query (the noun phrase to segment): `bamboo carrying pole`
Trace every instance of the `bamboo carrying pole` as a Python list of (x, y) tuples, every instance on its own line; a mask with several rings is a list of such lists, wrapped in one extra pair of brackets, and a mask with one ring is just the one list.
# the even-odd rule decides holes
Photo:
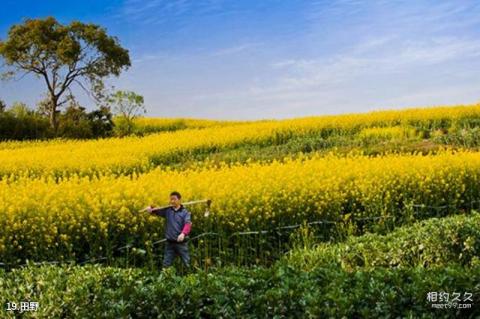
[[(201, 200), (198, 200), (182, 203), (183, 206), (188, 206), (202, 203), (206, 203), (207, 205), (207, 209), (205, 213), (206, 216), (208, 216), (209, 212), (209, 210), (208, 210), (210, 206), (212, 201), (209, 199), (205, 199)], [(168, 206), (156, 207), (152, 207), (152, 209), (164, 209), (172, 206), (170, 205), (166, 205)], [(139, 211), (140, 213), (148, 211), (149, 207), (147, 207)]]

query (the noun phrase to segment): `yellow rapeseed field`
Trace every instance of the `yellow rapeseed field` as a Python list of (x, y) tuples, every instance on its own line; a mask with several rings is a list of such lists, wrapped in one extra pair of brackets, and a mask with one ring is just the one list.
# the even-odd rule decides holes
[(337, 220), (344, 214), (351, 213), (356, 216), (400, 215), (412, 204), (442, 205), (446, 203), (460, 207), (480, 198), (480, 153), (467, 151), (453, 152), (446, 151), (435, 155), (388, 155), (373, 157), (355, 155), (344, 157), (332, 155), (307, 159), (302, 158), (266, 164), (256, 163), (239, 164), (221, 167), (202, 167), (180, 171), (155, 169), (147, 173), (130, 176), (115, 176), (111, 174), (93, 178), (73, 176), (62, 181), (55, 181), (51, 176), (36, 179), (18, 178), (14, 183), (7, 179), (0, 182), (0, 261), (14, 258), (70, 258), (81, 251), (101, 251), (117, 242), (125, 242), (127, 237), (134, 237), (145, 245), (162, 238), (160, 219), (144, 214), (138, 214), (137, 210), (151, 203), (164, 204), (170, 190), (180, 190), (186, 200), (209, 198), (213, 200), (212, 214), (205, 219), (200, 210), (193, 208), (194, 233), (202, 232), (211, 218), (215, 218), (219, 228), (230, 231), (268, 228), (322, 218)]
[(240, 124), (242, 122), (234, 121), (220, 121), (204, 119), (186, 118), (158, 118), (140, 117), (135, 119), (134, 123), (140, 131), (147, 131), (172, 130), (178, 129), (193, 128), (204, 128), (211, 127), (224, 126), (236, 124)]
[(158, 159), (166, 161), (180, 154), (191, 154), (225, 148), (245, 143), (277, 143), (291, 137), (330, 131), (343, 132), (371, 127), (407, 125), (419, 128), (425, 127), (434, 128), (446, 121), (454, 121), (467, 118), (478, 118), (480, 114), (480, 105), (469, 106), (428, 108), (422, 109), (410, 109), (399, 111), (383, 111), (360, 114), (314, 117), (277, 121), (265, 121), (199, 129), (190, 129), (154, 134), (144, 137), (113, 138), (109, 139), (84, 141), (16, 142), (0, 143), (0, 177), (11, 176), (68, 176), (74, 173), (86, 175), (117, 173), (130, 173), (136, 171), (144, 172), (154, 167)]

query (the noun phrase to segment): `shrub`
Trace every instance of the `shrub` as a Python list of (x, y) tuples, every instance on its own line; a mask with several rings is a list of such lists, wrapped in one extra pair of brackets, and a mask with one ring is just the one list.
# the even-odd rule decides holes
[[(28, 300), (39, 302), (39, 311), (31, 314), (38, 317), (59, 318), (128, 318), (262, 318), (267, 317), (294, 318), (396, 318), (400, 317), (417, 318), (431, 318), (474, 317), (480, 314), (478, 303), (480, 275), (480, 267), (466, 268), (455, 266), (432, 269), (417, 268), (405, 269), (379, 269), (350, 272), (331, 266), (317, 268), (309, 272), (302, 271), (282, 263), (270, 268), (227, 268), (208, 273), (200, 272), (179, 277), (170, 271), (152, 272), (139, 269), (124, 269), (94, 266), (43, 266), (39, 268), (32, 266), (6, 273), (0, 271), (0, 298), (3, 302)], [(472, 293), (474, 300), (470, 309), (435, 309), (427, 299), (428, 292)]]
[(467, 266), (480, 266), (480, 213), (475, 212), (470, 215), (462, 215), (440, 218), (434, 218), (418, 222), (411, 226), (401, 227), (385, 235), (377, 234), (366, 234), (358, 237), (352, 236), (344, 242), (337, 244), (320, 244), (316, 249), (298, 249), (290, 252), (288, 258), (289, 262), (297, 267), (308, 270), (330, 264), (334, 264), (348, 270), (361, 268), (390, 267), (406, 268), (419, 266), (424, 267), (430, 266), (442, 267), (448, 264), (455, 263)]

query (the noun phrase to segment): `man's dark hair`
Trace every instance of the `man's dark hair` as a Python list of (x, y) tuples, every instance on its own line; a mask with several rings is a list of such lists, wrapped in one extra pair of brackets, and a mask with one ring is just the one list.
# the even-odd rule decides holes
[(181, 199), (181, 194), (179, 192), (175, 191), (174, 191), (170, 193), (170, 196), (175, 196), (179, 199)]

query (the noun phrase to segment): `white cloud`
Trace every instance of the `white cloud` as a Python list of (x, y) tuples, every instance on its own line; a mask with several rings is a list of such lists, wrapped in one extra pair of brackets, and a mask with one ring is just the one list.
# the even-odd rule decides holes
[(158, 16), (162, 16), (167, 14), (172, 15), (177, 15), (183, 13), (189, 6), (192, 2), (188, 0), (126, 0), (120, 12), (120, 16), (126, 18), (134, 20), (143, 18), (154, 15)]
[(220, 10), (223, 0), (126, 0), (117, 13), (115, 17), (140, 25), (155, 25), (167, 23), (171, 26), (173, 24), (183, 24), (182, 20), (190, 14), (199, 16), (211, 14)]
[(235, 54), (244, 53), (244, 52), (252, 49), (257, 48), (262, 45), (260, 43), (256, 43), (250, 42), (252, 43), (245, 43), (236, 45), (229, 47), (223, 48), (213, 52), (211, 56), (222, 56)]
[[(476, 78), (474, 69), (467, 71), (464, 66), (454, 66), (477, 59), (480, 55), (480, 40), (469, 38), (439, 37), (425, 41), (419, 40), (399, 41), (395, 36), (377, 39), (367, 40), (335, 55), (331, 56), (307, 59), (303, 58), (272, 61), (269, 67), (280, 75), (268, 80), (258, 81), (246, 88), (239, 90), (234, 89), (208, 94), (200, 94), (193, 97), (194, 105), (215, 105), (219, 107), (222, 102), (229, 105), (242, 105), (241, 109), (234, 112), (248, 118), (263, 117), (291, 117), (295, 115), (348, 112), (366, 110), (381, 107), (391, 107), (473, 102), (477, 101), (479, 82), (471, 79)], [(458, 70), (457, 78), (452, 77), (451, 70)], [(224, 113), (232, 112), (231, 108)]]
[(384, 39), (376, 41), (361, 43), (347, 52), (343, 52), (332, 57), (315, 59), (291, 59), (278, 61), (271, 64), (272, 68), (284, 70), (283, 76), (279, 77), (276, 82), (261, 88), (252, 88), (251, 92), (256, 95), (268, 95), (273, 99), (277, 94), (288, 91), (292, 94), (295, 90), (300, 95), (304, 95), (306, 90), (327, 88), (345, 83), (351, 83), (363, 78), (371, 76), (379, 76), (383, 74), (394, 74), (400, 72), (406, 72), (414, 68), (438, 65), (450, 61), (470, 59), (480, 56), (480, 41), (475, 39), (439, 38), (430, 40), (428, 43), (411, 41), (404, 44)]

